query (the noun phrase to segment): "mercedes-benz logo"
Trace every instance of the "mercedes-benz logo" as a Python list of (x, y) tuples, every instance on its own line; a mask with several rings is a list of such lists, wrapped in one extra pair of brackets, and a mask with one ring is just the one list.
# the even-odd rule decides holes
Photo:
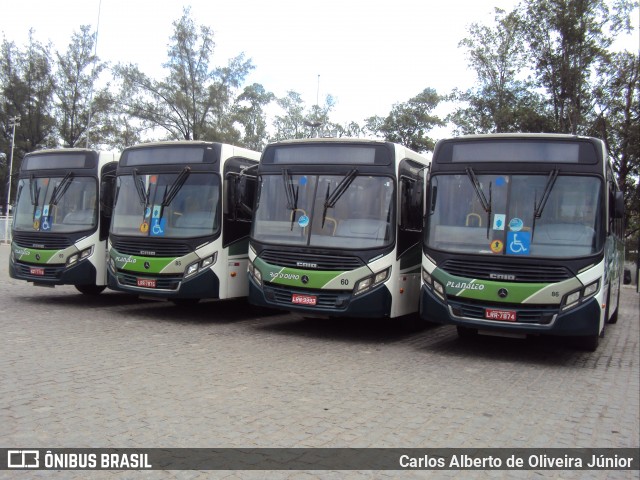
[(303, 275), (301, 278), (301, 280), (303, 284), (307, 284), (309, 281), (309, 277), (307, 275)]
[(506, 288), (502, 288), (498, 290), (498, 296), (502, 298), (506, 298), (508, 295), (508, 291)]
[(150, 263), (147, 261), (144, 262), (144, 267), (145, 269), (149, 269), (150, 267)]

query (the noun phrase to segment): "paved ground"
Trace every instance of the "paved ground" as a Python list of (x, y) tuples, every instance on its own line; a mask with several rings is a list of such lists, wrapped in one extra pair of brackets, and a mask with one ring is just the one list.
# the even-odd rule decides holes
[[(458, 340), (454, 327), (440, 326), (409, 333), (388, 321), (309, 320), (290, 314), (259, 312), (240, 301), (204, 303), (186, 310), (168, 304), (148, 301), (109, 291), (96, 298), (83, 297), (71, 287), (43, 289), (7, 277), (8, 246), (0, 245), (0, 400), (1, 447), (78, 447), (421, 447), (638, 447), (640, 443), (639, 297), (634, 288), (624, 286), (619, 322), (609, 327), (596, 353), (581, 352), (556, 339), (521, 340), (487, 337), (472, 341)], [(153, 472), (91, 472), (92, 478), (394, 478), (400, 472)], [(581, 472), (559, 471), (523, 472), (439, 472), (431, 478), (639, 478), (638, 472)], [(50, 476), (55, 472), (0, 472), (2, 478)], [(60, 472), (56, 478), (87, 478), (89, 472)], [(425, 478), (429, 472), (403, 472), (403, 478)]]

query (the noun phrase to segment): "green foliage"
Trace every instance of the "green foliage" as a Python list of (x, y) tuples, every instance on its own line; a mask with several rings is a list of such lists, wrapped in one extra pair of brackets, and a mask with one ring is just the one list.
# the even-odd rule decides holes
[[(13, 166), (13, 174), (18, 171), (23, 155), (37, 148), (49, 146), (53, 143), (53, 134), (55, 123), (52, 113), (53, 85), (51, 71), (51, 59), (50, 48), (34, 40), (33, 31), (29, 31), (29, 44), (22, 51), (15, 44), (4, 39), (0, 48), (0, 150), (3, 154), (0, 170), (0, 189), (2, 204), (6, 201), (13, 129), (11, 119), (15, 117), (21, 118), (15, 129), (15, 138)], [(15, 192), (16, 185), (14, 181), (11, 188)]]
[(329, 94), (325, 99), (324, 105), (314, 105), (307, 110), (300, 94), (294, 91), (288, 91), (286, 96), (276, 100), (277, 105), (282, 111), (281, 115), (276, 115), (274, 122), (275, 134), (271, 137), (270, 141), (277, 141), (291, 139), (311, 138), (320, 136), (337, 129), (337, 125), (330, 122), (330, 113), (335, 105), (334, 99)]
[[(254, 68), (253, 63), (241, 54), (230, 60), (225, 67), (211, 68), (210, 64), (215, 45), (212, 30), (205, 26), (196, 26), (187, 7), (180, 19), (173, 24), (174, 30), (168, 50), (168, 59), (164, 66), (169, 74), (161, 81), (150, 78), (133, 65), (118, 65), (115, 70), (116, 77), (122, 82), (122, 92), (120, 102), (123, 112), (128, 116), (139, 120), (147, 130), (164, 130), (168, 139), (206, 140), (249, 145), (260, 145), (261, 139), (255, 137), (261, 133), (260, 120), (264, 103), (270, 101), (270, 97), (261, 86), (250, 86), (236, 99), (236, 91), (240, 88), (249, 72)], [(233, 124), (246, 121), (245, 138)], [(249, 101), (249, 106), (242, 106), (243, 101)]]
[[(56, 100), (56, 124), (59, 137), (64, 147), (84, 147), (92, 140), (94, 145), (102, 143), (102, 130), (112, 110), (113, 99), (108, 87), (94, 93), (95, 85), (102, 71), (107, 68), (107, 64), (100, 62), (94, 53), (96, 34), (91, 33), (89, 25), (82, 25), (79, 32), (75, 32), (67, 49), (64, 53), (56, 52), (57, 62), (57, 67), (54, 78), (54, 89)], [(97, 125), (92, 139), (88, 140), (89, 129), (93, 124)]]
[(387, 117), (383, 119), (372, 117), (367, 120), (367, 129), (376, 133), (388, 141), (401, 144), (410, 149), (419, 152), (432, 151), (436, 142), (426, 134), (436, 126), (444, 126), (445, 122), (437, 116), (432, 113), (442, 98), (434, 89), (426, 88), (421, 93), (404, 103), (395, 104)]

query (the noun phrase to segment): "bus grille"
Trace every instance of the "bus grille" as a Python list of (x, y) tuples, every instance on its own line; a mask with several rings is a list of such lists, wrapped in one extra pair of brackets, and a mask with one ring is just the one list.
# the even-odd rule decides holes
[(146, 239), (141, 241), (113, 241), (112, 245), (119, 253), (124, 254), (142, 256), (149, 256), (148, 252), (150, 251), (155, 252), (155, 257), (180, 257), (189, 254), (192, 250), (189, 245), (181, 243), (163, 241), (162, 243), (151, 243)]
[[(53, 266), (44, 266), (40, 264), (36, 265), (32, 265), (16, 262), (14, 266), (16, 273), (20, 279), (37, 282), (41, 280), (56, 280), (60, 279), (65, 268), (65, 265)], [(32, 266), (36, 266), (44, 269), (44, 275), (32, 275), (30, 270)]]
[[(293, 289), (285, 287), (264, 286), (264, 295), (271, 301), (279, 305), (286, 307), (291, 307), (293, 294), (311, 295), (316, 297), (316, 303), (312, 308), (330, 310), (335, 312), (336, 308), (345, 308), (351, 296), (351, 292), (328, 291)], [(304, 305), (294, 305), (297, 307)]]
[(570, 271), (566, 268), (562, 266), (549, 266), (514, 263), (504, 263), (498, 264), (494, 262), (489, 262), (466, 259), (464, 260), (448, 260), (438, 267), (454, 276), (479, 279), (492, 280), (503, 280), (520, 283), (550, 283), (563, 281), (573, 277)]
[[(156, 282), (156, 288), (150, 288), (147, 290), (178, 290), (182, 277), (144, 277), (147, 278), (153, 278)], [(124, 286), (141, 288), (137, 284), (137, 280), (138, 276), (119, 272), (117, 274), (119, 283)]]
[(47, 233), (13, 232), (13, 242), (20, 247), (25, 248), (36, 248), (50, 250), (61, 250), (72, 245), (72, 243), (68, 237), (64, 235), (49, 234)]
[[(507, 309), (516, 311), (516, 315), (517, 321), (514, 323), (540, 324), (545, 325), (551, 323), (555, 315), (559, 313), (558, 307), (552, 307), (537, 305), (525, 305), (521, 304), (513, 305), (506, 305), (500, 304), (499, 309)], [(482, 302), (473, 303), (468, 300), (464, 303), (457, 301), (451, 297), (448, 297), (447, 301), (454, 316), (481, 320), (485, 320), (485, 308), (496, 308), (496, 303), (491, 304)]]
[(297, 252), (274, 250), (264, 250), (259, 257), (266, 262), (275, 265), (286, 267), (333, 271), (348, 270), (353, 270), (364, 265), (362, 261), (357, 257), (306, 254)]

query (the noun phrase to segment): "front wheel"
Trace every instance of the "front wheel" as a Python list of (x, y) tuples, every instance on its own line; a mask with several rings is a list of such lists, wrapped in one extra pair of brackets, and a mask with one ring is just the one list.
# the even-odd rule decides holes
[(85, 295), (91, 295), (93, 296), (98, 295), (103, 291), (105, 290), (106, 286), (90, 285), (75, 285), (75, 288), (81, 293)]
[(614, 312), (613, 313), (610, 318), (609, 318), (608, 314), (610, 306), (610, 295), (611, 289), (609, 289), (609, 292), (607, 306), (607, 316), (606, 320), (608, 324), (613, 324), (617, 323), (618, 319), (618, 315), (620, 296), (620, 285), (618, 285), (618, 293)]

